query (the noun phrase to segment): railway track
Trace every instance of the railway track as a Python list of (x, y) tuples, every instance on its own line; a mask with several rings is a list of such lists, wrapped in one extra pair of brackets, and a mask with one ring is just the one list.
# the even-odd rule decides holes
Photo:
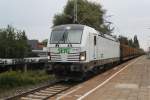
[(75, 85), (76, 84), (67, 84), (63, 82), (57, 82), (57, 83), (45, 86), (32, 90), (28, 92), (23, 93), (12, 97), (7, 98), (6, 100), (46, 100), (60, 93), (69, 89)]

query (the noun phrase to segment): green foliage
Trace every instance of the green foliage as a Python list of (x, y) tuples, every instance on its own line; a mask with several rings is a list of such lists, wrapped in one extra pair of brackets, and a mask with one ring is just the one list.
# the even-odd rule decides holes
[[(86, 0), (77, 0), (77, 5), (78, 11), (77, 9), (78, 21), (75, 23), (80, 24), (81, 24), (93, 27), (94, 28), (99, 31), (103, 32), (104, 33), (110, 34), (112, 30), (110, 29), (110, 25), (106, 25), (104, 17), (106, 11), (103, 8), (102, 10), (102, 6), (98, 4), (90, 2)], [(64, 11), (60, 14), (55, 15), (54, 18), (53, 22), (54, 26), (58, 25), (67, 24), (73, 24), (74, 22), (73, 23), (74, 9), (74, 4), (75, 0), (68, 0), (67, 4), (64, 9)]]
[(8, 27), (3, 29), (0, 29), (0, 58), (22, 58), (27, 56), (29, 52), (31, 52), (30, 48), (27, 43), (27, 38), (25, 34), (25, 31), (21, 31), (17, 30), (12, 27), (8, 25)]
[(10, 89), (22, 86), (32, 85), (36, 84), (40, 82), (46, 81), (50, 79), (49, 75), (48, 75), (43, 71), (31, 71), (23, 73), (18, 71), (19, 72), (13, 71), (9, 72), (1, 73), (0, 76), (0, 90), (6, 89)]
[(139, 47), (139, 42), (136, 34), (134, 37), (134, 44), (135, 48), (139, 48), (140, 46)]
[(130, 46), (136, 48), (140, 48), (138, 39), (136, 35), (135, 35), (133, 39), (128, 39), (127, 37), (123, 36), (119, 36), (119, 40), (121, 44), (129, 45)]

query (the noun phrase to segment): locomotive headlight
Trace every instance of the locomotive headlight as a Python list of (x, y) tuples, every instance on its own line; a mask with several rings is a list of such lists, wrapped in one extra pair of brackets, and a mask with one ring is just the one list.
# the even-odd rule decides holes
[(86, 52), (81, 52), (80, 55), (80, 61), (85, 61), (86, 59)]
[(83, 61), (85, 60), (85, 56), (80, 56), (80, 60)]

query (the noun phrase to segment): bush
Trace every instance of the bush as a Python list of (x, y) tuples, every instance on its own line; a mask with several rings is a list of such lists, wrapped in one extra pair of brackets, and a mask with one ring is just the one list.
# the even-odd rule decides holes
[(12, 72), (8, 72), (2, 73), (0, 75), (0, 90), (3, 89), (1, 90), (6, 89), (11, 89), (17, 87), (23, 86), (32, 85), (45, 81), (46, 81), (50, 79), (50, 76), (48, 75), (43, 71), (31, 71), (22, 73), (21, 71), (10, 71)]

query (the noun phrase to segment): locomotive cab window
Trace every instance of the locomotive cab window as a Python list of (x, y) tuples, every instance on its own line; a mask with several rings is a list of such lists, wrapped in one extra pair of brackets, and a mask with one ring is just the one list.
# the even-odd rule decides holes
[(82, 39), (83, 30), (81, 30), (75, 29), (77, 30), (73, 29), (75, 30), (72, 29), (70, 30), (54, 30), (52, 31), (50, 43), (53, 44), (57, 43), (66, 44), (70, 43), (73, 44), (80, 44)]
[(98, 44), (97, 43), (97, 40), (95, 35), (94, 37), (94, 45)]

